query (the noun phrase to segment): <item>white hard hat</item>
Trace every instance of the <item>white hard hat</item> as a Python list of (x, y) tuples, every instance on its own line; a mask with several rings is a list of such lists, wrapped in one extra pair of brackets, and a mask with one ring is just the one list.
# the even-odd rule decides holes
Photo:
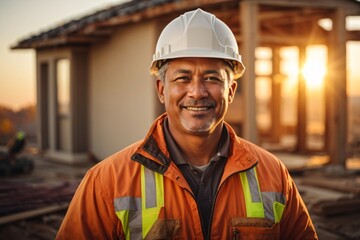
[(158, 40), (155, 54), (153, 55), (153, 59), (150, 70), (151, 73), (156, 75), (159, 69), (165, 60), (178, 58), (191, 57), (216, 58), (223, 59), (230, 63), (235, 73), (235, 79), (240, 78), (245, 69), (238, 51), (238, 46), (234, 35), (228, 26), (222, 21), (211, 14), (200, 9), (184, 13), (169, 23), (163, 30)]

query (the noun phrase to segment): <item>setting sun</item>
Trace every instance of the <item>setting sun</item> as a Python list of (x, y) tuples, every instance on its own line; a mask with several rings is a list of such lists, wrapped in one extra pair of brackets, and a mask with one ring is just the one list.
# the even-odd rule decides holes
[(323, 85), (325, 76), (327, 72), (327, 66), (326, 68), (327, 58), (327, 51), (325, 46), (321, 45), (312, 45), (314, 46), (309, 46), (307, 49), (307, 55), (306, 59), (307, 59), (303, 67), (302, 72), (303, 75), (305, 79), (307, 88), (310, 90), (320, 89)]
[(322, 87), (326, 73), (326, 67), (324, 62), (319, 60), (310, 59), (308, 60), (307, 60), (302, 71), (304, 77), (306, 81), (306, 86), (310, 89), (317, 89)]

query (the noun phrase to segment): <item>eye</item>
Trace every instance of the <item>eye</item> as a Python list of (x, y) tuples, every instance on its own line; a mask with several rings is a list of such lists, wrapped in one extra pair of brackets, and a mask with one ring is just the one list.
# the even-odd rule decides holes
[(190, 77), (185, 75), (183, 75), (176, 77), (174, 80), (174, 82), (186, 82), (190, 81)]
[(222, 78), (221, 78), (217, 76), (206, 76), (205, 79), (205, 81), (214, 82), (223, 82)]

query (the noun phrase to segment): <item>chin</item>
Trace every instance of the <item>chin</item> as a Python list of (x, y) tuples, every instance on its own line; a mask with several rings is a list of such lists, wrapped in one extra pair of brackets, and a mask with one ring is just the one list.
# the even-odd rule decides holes
[(182, 123), (182, 125), (186, 131), (192, 134), (197, 135), (207, 135), (212, 133), (216, 127), (215, 122), (216, 121), (211, 121), (201, 124), (189, 124), (187, 121), (183, 120)]

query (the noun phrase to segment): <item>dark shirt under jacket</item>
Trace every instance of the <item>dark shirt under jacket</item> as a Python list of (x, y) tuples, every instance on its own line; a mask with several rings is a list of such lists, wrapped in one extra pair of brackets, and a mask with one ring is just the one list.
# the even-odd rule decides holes
[(168, 121), (166, 118), (163, 128), (167, 146), (170, 153), (171, 160), (175, 162), (175, 163), (182, 173), (189, 185), (197, 202), (202, 223), (202, 229), (206, 239), (209, 231), (209, 227), (212, 208), (218, 187), (228, 156), (230, 144), (230, 140), (228, 132), (225, 126), (223, 128), (222, 134), (217, 153), (211, 158), (209, 166), (203, 171), (187, 162), (183, 155), (181, 150), (171, 135), (168, 125)]

